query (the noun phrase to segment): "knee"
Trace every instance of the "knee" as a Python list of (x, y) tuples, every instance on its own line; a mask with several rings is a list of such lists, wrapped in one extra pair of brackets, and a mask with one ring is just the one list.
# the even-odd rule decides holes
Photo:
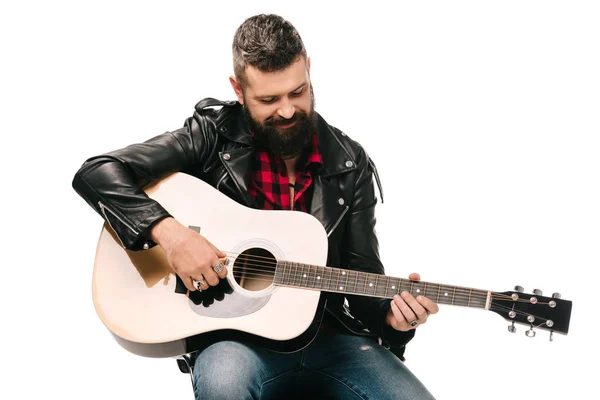
[(257, 374), (258, 360), (253, 351), (242, 343), (225, 341), (210, 345), (197, 356), (194, 367), (194, 390), (197, 399), (252, 399), (258, 384)]

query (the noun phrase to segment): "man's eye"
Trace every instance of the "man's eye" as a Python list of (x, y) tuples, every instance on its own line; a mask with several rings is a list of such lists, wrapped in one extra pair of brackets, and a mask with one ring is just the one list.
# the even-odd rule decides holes
[(270, 104), (274, 102), (275, 100), (275, 98), (272, 98), (268, 99), (261, 99), (260, 101), (265, 104)]
[(291, 93), (292, 95), (297, 97), (298, 96), (302, 95), (303, 91), (304, 93), (304, 88), (303, 88), (298, 91), (293, 92)]

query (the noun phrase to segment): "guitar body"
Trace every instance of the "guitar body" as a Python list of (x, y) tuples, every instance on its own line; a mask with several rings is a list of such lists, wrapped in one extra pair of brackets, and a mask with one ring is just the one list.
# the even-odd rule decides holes
[[(151, 357), (175, 357), (195, 350), (207, 340), (242, 338), (256, 341), (260, 345), (284, 352), (296, 351), (312, 340), (323, 304), (319, 291), (273, 285), (274, 266), (277, 260), (290, 260), (313, 265), (325, 265), (327, 257), (327, 236), (320, 222), (309, 214), (300, 212), (256, 210), (240, 205), (201, 180), (182, 173), (174, 173), (144, 190), (150, 197), (156, 200), (180, 222), (198, 231), (220, 249), (229, 254), (227, 263), (228, 275), (218, 286), (202, 292), (188, 292), (167, 262), (164, 252), (160, 246), (144, 251), (125, 251), (111, 227), (105, 224), (102, 229), (96, 253), (92, 283), (94, 305), (99, 317), (123, 347), (136, 354)], [(259, 259), (269, 261), (273, 268), (257, 271), (256, 266), (246, 260)]]

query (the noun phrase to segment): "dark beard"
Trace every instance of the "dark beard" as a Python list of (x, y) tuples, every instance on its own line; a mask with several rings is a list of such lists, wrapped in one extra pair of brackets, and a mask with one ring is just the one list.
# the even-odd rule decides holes
[[(254, 144), (257, 149), (265, 150), (272, 155), (281, 157), (285, 159), (293, 158), (301, 153), (311, 145), (312, 141), (312, 136), (316, 131), (316, 114), (314, 110), (314, 98), (311, 86), (311, 107), (308, 114), (302, 110), (297, 110), (291, 119), (273, 118), (268, 119), (262, 124), (254, 119), (245, 105), (243, 105), (244, 113), (252, 131)], [(294, 126), (282, 130), (278, 126), (290, 124), (288, 123), (295, 122)]]

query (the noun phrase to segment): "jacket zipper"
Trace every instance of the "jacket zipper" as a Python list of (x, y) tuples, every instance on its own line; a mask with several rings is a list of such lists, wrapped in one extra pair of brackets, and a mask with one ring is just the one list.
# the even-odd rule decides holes
[(113, 227), (108, 218), (106, 212), (107, 211), (109, 212), (116, 218), (136, 235), (139, 235), (139, 232), (126, 222), (119, 216), (113, 211), (106, 207), (102, 202), (98, 201), (98, 204), (106, 220), (114, 231), (116, 232), (115, 228)]
[(346, 205), (344, 210), (340, 216), (338, 218), (335, 223), (327, 232), (327, 236), (328, 238), (331, 234), (337, 227), (349, 209), (349, 206)]

